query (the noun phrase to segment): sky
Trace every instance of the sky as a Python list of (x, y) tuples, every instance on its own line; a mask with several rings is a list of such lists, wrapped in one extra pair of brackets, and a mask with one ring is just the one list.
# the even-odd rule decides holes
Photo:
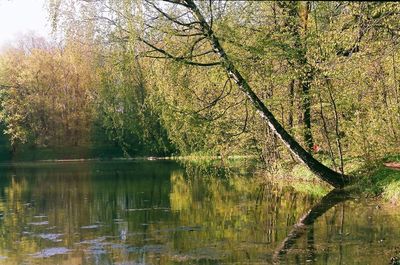
[(45, 7), (45, 0), (0, 0), (0, 47), (12, 41), (20, 35), (34, 31), (38, 36), (49, 37), (50, 35), (50, 27), (47, 21), (48, 16)]

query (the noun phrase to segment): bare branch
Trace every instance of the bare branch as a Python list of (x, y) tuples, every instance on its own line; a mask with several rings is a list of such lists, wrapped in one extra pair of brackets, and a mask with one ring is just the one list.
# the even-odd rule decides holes
[(144, 23), (145, 26), (149, 28), (157, 30), (163, 33), (173, 35), (179, 37), (188, 37), (203, 36), (203, 34), (199, 32), (195, 33), (178, 33), (180, 32), (184, 32), (188, 30), (181, 30), (175, 29), (171, 31), (166, 31), (159, 28), (146, 23)]
[(160, 8), (153, 3), (147, 0), (144, 1), (147, 2), (149, 4), (161, 14), (166, 18), (174, 23), (178, 24), (178, 25), (191, 28), (195, 28), (194, 25), (201, 24), (197, 21), (189, 22), (188, 23), (180, 21), (177, 17), (172, 17), (170, 16), (166, 13)]
[(199, 113), (207, 109), (209, 109), (213, 107), (221, 100), (226, 97), (230, 94), (230, 90), (224, 97), (224, 95), (228, 81), (230, 80), (228, 79), (225, 83), (221, 93), (211, 102), (206, 106), (194, 112), (195, 113)]
[(138, 39), (150, 47), (154, 49), (154, 51), (156, 51), (164, 55), (166, 57), (160, 57), (160, 59), (171, 59), (178, 62), (181, 62), (188, 65), (201, 66), (214, 66), (219, 65), (222, 63), (220, 62), (214, 62), (206, 63), (196, 62), (188, 60), (184, 57), (177, 57), (160, 48), (159, 48), (147, 41), (141, 38)]
[(191, 48), (189, 52), (189, 53), (191, 56), (196, 48), (197, 44), (198, 44), (202, 41), (207, 39), (205, 38), (207, 37), (203, 36), (194, 41)]
[(166, 2), (168, 3), (180, 5), (185, 7), (188, 8), (188, 7), (189, 6), (184, 3), (178, 0), (163, 0), (161, 1)]
[(248, 106), (248, 99), (246, 99), (245, 104), (245, 114), (246, 112), (244, 123), (242, 128), (241, 131), (235, 134), (230, 135), (230, 137), (236, 137), (246, 132), (248, 124), (249, 115)]

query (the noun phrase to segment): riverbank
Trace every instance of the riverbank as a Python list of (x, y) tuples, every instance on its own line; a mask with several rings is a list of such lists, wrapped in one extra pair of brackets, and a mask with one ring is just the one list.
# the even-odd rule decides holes
[(400, 155), (395, 156), (389, 156), (383, 159), (378, 161), (370, 166), (369, 171), (370, 173), (366, 174), (366, 177), (362, 178), (359, 183), (360, 187), (367, 195), (374, 196), (378, 196), (396, 205), (400, 205), (400, 171), (392, 167), (389, 167), (385, 164), (390, 163), (396, 163), (400, 162)]
[[(361, 197), (376, 198), (389, 202), (394, 205), (400, 205), (400, 170), (386, 166), (388, 162), (400, 162), (400, 155), (394, 156), (388, 156), (383, 159), (367, 162), (360, 159), (349, 159), (345, 161), (345, 172), (354, 177), (354, 184), (346, 188)], [(288, 163), (281, 163), (267, 168), (258, 164), (255, 174), (258, 178), (279, 183), (284, 186), (291, 185), (295, 190), (320, 197), (329, 192), (333, 188), (319, 179), (304, 165), (292, 161)], [(201, 165), (209, 167), (212, 164), (220, 167), (247, 168), (242, 165), (248, 164), (246, 166), (252, 165), (254, 170), (256, 158), (248, 156), (233, 156), (222, 160), (221, 157), (201, 156), (182, 156), (172, 158), (186, 163), (190, 163), (198, 166)], [(327, 166), (332, 167), (330, 161), (317, 158), (323, 161)]]
[[(87, 161), (110, 160), (176, 160), (183, 163), (208, 168), (211, 166), (224, 168), (237, 169), (242, 173), (251, 172), (256, 172), (257, 177), (263, 178), (269, 181), (279, 182), (283, 185), (289, 185), (297, 190), (318, 196), (322, 196), (328, 192), (332, 187), (320, 180), (305, 166), (294, 161), (281, 163), (275, 165), (267, 169), (258, 162), (256, 156), (231, 156), (227, 157), (215, 156), (204, 154), (196, 154), (185, 156), (177, 156), (157, 157), (153, 156), (125, 157), (121, 153), (114, 152), (117, 156), (110, 156), (98, 155), (92, 156), (94, 152), (82, 152), (78, 147), (73, 150), (60, 150), (55, 156), (53, 150), (41, 150), (33, 156), (21, 155), (14, 162), (28, 161), (49, 162), (70, 162)], [(394, 166), (389, 166), (395, 164), (400, 163), (400, 155), (392, 155), (379, 160), (373, 161), (367, 163), (359, 159), (350, 159), (345, 161), (345, 172), (355, 178), (354, 184), (347, 188), (355, 191), (365, 197), (377, 197), (396, 205), (400, 205), (400, 171)], [(328, 160), (319, 157), (318, 159), (328, 166), (333, 167)], [(83, 157), (72, 155), (77, 153), (84, 154)]]
[[(362, 197), (376, 197), (384, 200), (396, 205), (400, 205), (400, 170), (393, 166), (400, 162), (400, 155), (393, 155), (374, 161), (369, 161), (368, 163), (358, 159), (351, 159), (346, 161), (345, 166), (345, 172), (354, 177), (354, 184), (346, 188), (360, 194)], [(319, 193), (324, 190), (326, 186), (330, 187), (320, 180), (307, 168), (301, 164), (292, 164), (280, 165), (277, 170), (272, 173), (267, 173), (267, 178), (270, 179), (270, 175), (274, 175), (273, 179), (283, 180), (293, 186), (300, 186), (308, 190)]]

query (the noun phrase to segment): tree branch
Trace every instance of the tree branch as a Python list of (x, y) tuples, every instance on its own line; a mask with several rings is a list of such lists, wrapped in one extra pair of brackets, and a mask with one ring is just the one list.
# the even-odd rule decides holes
[(174, 23), (178, 24), (178, 25), (192, 28), (196, 28), (193, 26), (200, 23), (196, 21), (186, 23), (179, 20), (177, 19), (179, 18), (174, 18), (170, 16), (166, 13), (160, 8), (153, 3), (147, 0), (144, 1), (146, 2), (150, 5), (166, 18)]
[[(188, 65), (201, 66), (206, 66), (204, 67), (220, 65), (221, 63), (220, 61), (216, 62), (204, 63), (191, 61), (184, 57), (177, 57), (169, 53), (163, 49), (159, 48), (147, 41), (141, 38), (138, 39), (150, 47), (154, 49), (154, 51), (156, 51), (164, 55), (166, 57), (154, 57), (153, 55), (153, 58), (166, 59), (172, 59), (176, 61), (181, 62)], [(152, 57), (148, 56), (146, 56), (150, 58)]]

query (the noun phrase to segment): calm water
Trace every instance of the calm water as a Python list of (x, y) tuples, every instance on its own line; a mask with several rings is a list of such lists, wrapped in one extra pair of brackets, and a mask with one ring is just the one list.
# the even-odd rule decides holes
[[(0, 264), (66, 264), (70, 265), (89, 264), (272, 264), (274, 254), (288, 235), (299, 218), (321, 199), (321, 195), (311, 195), (280, 185), (261, 185), (250, 178), (233, 174), (225, 177), (222, 171), (217, 172), (193, 167), (183, 168), (172, 161), (136, 162), (31, 163), (0, 166)], [(388, 264), (400, 246), (400, 210), (390, 205), (377, 205), (378, 201), (349, 200), (337, 204), (321, 216), (298, 237), (279, 258), (281, 264)]]

